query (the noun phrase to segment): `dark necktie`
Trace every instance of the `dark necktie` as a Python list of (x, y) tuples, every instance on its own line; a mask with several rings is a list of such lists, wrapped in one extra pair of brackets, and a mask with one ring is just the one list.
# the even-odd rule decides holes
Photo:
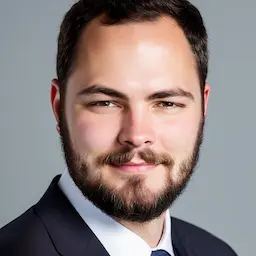
[(153, 251), (151, 254), (151, 256), (170, 256), (170, 254), (163, 250), (156, 250), (158, 251)]

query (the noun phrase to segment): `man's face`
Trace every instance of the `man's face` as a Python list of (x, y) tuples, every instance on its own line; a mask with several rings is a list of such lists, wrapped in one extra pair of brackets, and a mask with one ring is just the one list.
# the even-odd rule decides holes
[[(77, 185), (83, 193), (87, 197), (98, 207), (111, 216), (122, 219), (142, 222), (150, 220), (159, 216), (168, 208), (185, 187), (191, 175), (196, 164), (203, 132), (204, 116), (202, 109), (202, 99), (195, 59), (183, 32), (171, 18), (162, 18), (155, 22), (133, 23), (121, 25), (107, 26), (102, 26), (98, 20), (94, 20), (85, 30), (79, 43), (75, 69), (68, 81), (65, 101), (60, 119), (60, 130), (66, 161), (71, 175)], [(209, 89), (206, 85), (204, 96), (206, 108)]]

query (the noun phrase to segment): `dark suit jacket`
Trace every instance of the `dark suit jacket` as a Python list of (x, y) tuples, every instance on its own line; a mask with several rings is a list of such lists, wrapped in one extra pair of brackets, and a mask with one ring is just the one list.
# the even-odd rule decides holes
[[(1, 229), (0, 230), (0, 256), (55, 256), (59, 255), (68, 256), (105, 256), (109, 255), (95, 235), (84, 222), (58, 187), (58, 181), (60, 176), (56, 176), (46, 192), (39, 202), (28, 210), (22, 215)], [(235, 252), (225, 243), (212, 235), (201, 229), (176, 218), (172, 218), (172, 241), (175, 253), (175, 256), (236, 256)]]

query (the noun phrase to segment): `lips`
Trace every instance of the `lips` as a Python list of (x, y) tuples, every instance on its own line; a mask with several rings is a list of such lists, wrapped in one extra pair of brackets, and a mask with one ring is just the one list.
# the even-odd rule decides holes
[(137, 163), (132, 162), (128, 163), (120, 165), (112, 165), (112, 166), (120, 171), (125, 172), (141, 172), (148, 171), (156, 167), (156, 165), (152, 164), (144, 163), (146, 162), (141, 163)]

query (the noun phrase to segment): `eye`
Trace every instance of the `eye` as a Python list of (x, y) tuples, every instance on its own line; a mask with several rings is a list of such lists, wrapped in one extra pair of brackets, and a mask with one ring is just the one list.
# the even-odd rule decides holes
[(178, 104), (173, 102), (167, 101), (160, 101), (162, 102), (158, 102), (157, 105), (156, 103), (157, 107), (164, 108), (171, 108), (182, 107), (182, 104)]
[(115, 102), (111, 101), (97, 101), (89, 103), (88, 102), (88, 106), (91, 107), (115, 107), (117, 106)]

